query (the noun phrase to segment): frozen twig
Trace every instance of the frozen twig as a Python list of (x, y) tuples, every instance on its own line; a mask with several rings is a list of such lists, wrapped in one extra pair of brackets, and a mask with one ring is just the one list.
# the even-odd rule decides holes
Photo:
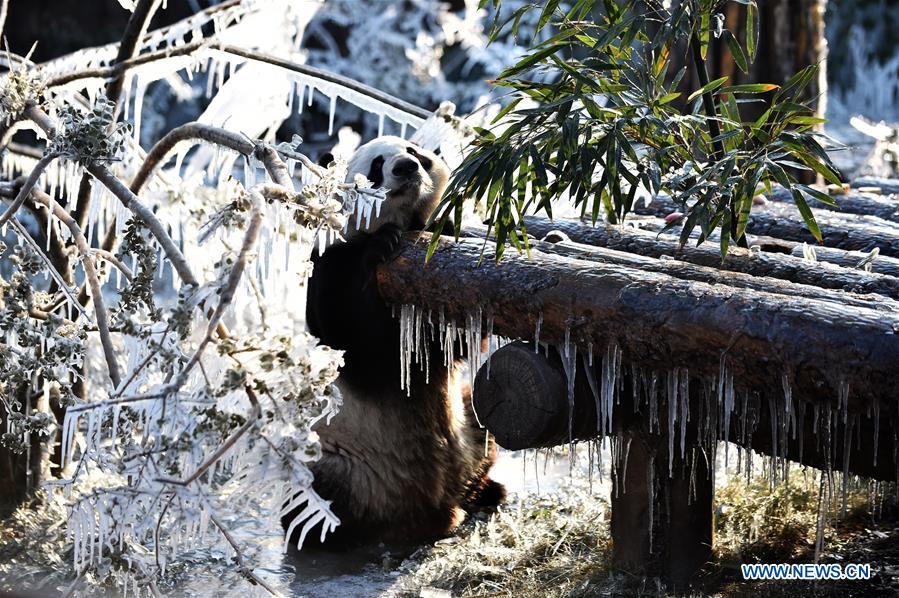
[(140, 202), (136, 195), (117, 178), (104, 166), (97, 164), (87, 165), (86, 170), (107, 187), (109, 191), (119, 199), (121, 203), (139, 218), (148, 228), (162, 248), (173, 267), (183, 282), (190, 285), (199, 286), (199, 282), (192, 272), (184, 255), (166, 231), (165, 227), (162, 223), (150, 209)]
[(247, 264), (248, 258), (257, 241), (262, 221), (261, 205), (264, 200), (258, 192), (250, 191), (254, 199), (254, 205), (241, 249), (235, 262), (230, 271), (225, 285), (221, 292), (219, 302), (209, 321), (206, 333), (191, 359), (179, 375), (179, 379), (184, 378), (199, 360), (204, 350), (217, 330), (227, 337), (227, 330), (218, 328), (225, 311), (230, 305)]
[(118, 387), (121, 381), (119, 370), (108, 324), (108, 314), (102, 294), (102, 288), (100, 284), (91, 254), (91, 249), (79, 226), (68, 212), (60, 206), (48, 195), (42, 191), (34, 190), (32, 194), (35, 201), (47, 207), (48, 210), (69, 228), (77, 249), (82, 255), (82, 262), (93, 300), (97, 325), (109, 375), (114, 387)]
[(131, 182), (130, 188), (133, 193), (138, 194), (155, 169), (164, 162), (167, 155), (180, 142), (190, 140), (201, 140), (228, 148), (244, 155), (251, 155), (255, 148), (255, 144), (244, 135), (236, 133), (217, 127), (197, 122), (192, 122), (180, 126), (173, 129), (157, 142), (147, 154), (141, 167)]
[[(255, 425), (261, 413), (261, 409), (257, 401), (250, 415), (245, 423), (241, 426), (205, 461), (188, 477), (181, 479), (160, 477), (155, 480), (160, 483), (169, 484), (180, 486), (187, 486), (198, 479), (201, 476), (225, 454), (230, 450), (233, 446), (247, 431)], [(251, 389), (247, 388), (248, 395), (252, 393)]]
[(210, 519), (219, 530), (234, 550), (237, 563), (241, 571), (248, 579), (257, 584), (274, 596), (282, 596), (282, 594), (272, 587), (260, 577), (256, 575), (252, 569), (246, 564), (240, 547), (227, 529), (214, 514), (210, 514)]
[(46, 168), (58, 155), (54, 153), (48, 153), (41, 158), (31, 172), (19, 190), (14, 201), (0, 217), (0, 226), (3, 226), (22, 206)]
[(18, 236), (31, 246), (35, 252), (44, 263), (50, 276), (59, 287), (70, 303), (78, 312), (88, 320), (87, 315), (82, 306), (78, 301), (71, 288), (67, 286), (65, 282), (54, 266), (51, 259), (47, 256), (39, 245), (14, 216), (9, 223), (16, 232)]

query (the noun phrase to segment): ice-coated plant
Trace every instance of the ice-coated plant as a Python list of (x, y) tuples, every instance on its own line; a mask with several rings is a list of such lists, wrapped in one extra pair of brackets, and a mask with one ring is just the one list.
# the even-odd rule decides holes
[[(14, 270), (6, 280), (0, 279), (2, 291), (2, 308), (0, 312), (0, 337), (6, 340), (0, 344), (0, 401), (8, 417), (8, 425), (0, 437), (0, 444), (16, 453), (23, 453), (30, 449), (32, 436), (45, 437), (56, 428), (50, 412), (34, 409), (38, 402), (50, 398), (62, 405), (72, 405), (75, 399), (72, 386), (78, 375), (78, 367), (83, 359), (86, 334), (82, 327), (51, 312), (52, 299), (47, 293), (35, 290), (34, 278), (45, 266), (29, 245), (16, 245), (8, 259)], [(0, 255), (7, 250), (0, 244)]]
[(0, 120), (8, 125), (17, 119), (29, 104), (38, 103), (43, 93), (45, 85), (43, 78), (33, 71), (24, 67), (21, 67), (8, 72), (0, 85)]
[(62, 106), (60, 113), (60, 128), (48, 146), (51, 153), (85, 164), (108, 163), (121, 159), (125, 137), (131, 130), (131, 124), (114, 121), (115, 104), (103, 97), (99, 97), (89, 110), (85, 111), (68, 104)]
[[(29, 75), (47, 82), (43, 103), (30, 96), (7, 113), (11, 121), (43, 129), (43, 159), (8, 161), (10, 176), (0, 187), (5, 201), (2, 220), (15, 244), (14, 272), (4, 285), (4, 304), (0, 316), (0, 393), (9, 422), (3, 446), (25, 451), (35, 437), (58, 431), (59, 477), (43, 483), (53, 507), (65, 510), (66, 561), (72, 569), (59, 568), (66, 586), (105, 582), (162, 595), (194, 550), (227, 551), (226, 567), (259, 588), (278, 591), (253, 562), (254, 547), (240, 531), (280, 534), (280, 513), (301, 509), (296, 524), (302, 538), (327, 536), (340, 523), (314, 490), (308, 464), (322, 453), (312, 426), (335, 415), (342, 401), (334, 383), (342, 357), (306, 333), (303, 307), (313, 245), (337, 240), (351, 218), (367, 220), (386, 195), (363, 178), (346, 183), (346, 164), (339, 160), (322, 169), (304, 155), (301, 140), (274, 144), (272, 137), (302, 94), (312, 89), (404, 126), (422, 128), (427, 119), (395, 108), (396, 100), (303, 73), (283, 60), (302, 61), (295, 44), (316, 7), (279, 0), (247, 0), (214, 6), (171, 28), (140, 35), (133, 43), (139, 65), (128, 71), (121, 95), (107, 99), (104, 82), (131, 67), (114, 64), (120, 51), (115, 45), (78, 53), (33, 67)], [(204, 75), (211, 99), (207, 112), (151, 146), (140, 147), (140, 117), (147, 87), (187, 80)], [(227, 29), (229, 39), (271, 44), (247, 59), (242, 48), (216, 40)], [(149, 19), (159, 2), (137, 0), (133, 17)], [(1, 580), (15, 575), (19, 562), (0, 563)], [(66, 408), (57, 422), (47, 403)], [(43, 226), (24, 226), (25, 215)], [(35, 239), (34, 230), (52, 231)], [(291, 32), (281, 39), (272, 30)]]

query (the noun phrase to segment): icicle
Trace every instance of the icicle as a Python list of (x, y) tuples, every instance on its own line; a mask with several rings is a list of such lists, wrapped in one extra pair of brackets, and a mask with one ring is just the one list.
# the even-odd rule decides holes
[(600, 391), (603, 408), (603, 418), (605, 434), (611, 434), (612, 430), (612, 419), (616, 390), (620, 372), (621, 348), (613, 341), (607, 345), (606, 354), (603, 363), (601, 386)]
[(682, 462), (685, 457), (686, 429), (687, 423), (689, 419), (689, 373), (687, 369), (679, 369), (679, 388), (678, 393), (680, 401), (680, 449)]
[(875, 399), (873, 404), (874, 424), (873, 449), (873, 465), (877, 467), (877, 459), (879, 444), (880, 414), (880, 407), (879, 400)]
[(795, 439), (795, 420), (794, 416), (792, 396), (790, 380), (788, 375), (785, 371), (782, 375), (782, 384), (784, 396), (784, 406), (785, 418), (784, 425), (792, 428), (792, 438)]
[(843, 422), (846, 423), (848, 416), (849, 383), (845, 380), (842, 380), (839, 385), (838, 392), (838, 409), (842, 412), (843, 418)]
[(379, 115), (378, 128), (378, 137), (381, 137), (383, 135), (385, 116), (383, 113)]
[(537, 353), (539, 352), (540, 340), (540, 332), (543, 319), (543, 313), (541, 309), (538, 313), (535, 329), (534, 352)]
[(563, 364), (566, 376), (567, 383), (568, 415), (568, 429), (569, 443), (573, 442), (573, 429), (574, 399), (575, 383), (577, 364), (577, 346), (571, 343), (570, 334), (570, 328), (566, 325), (563, 352)]
[(667, 396), (668, 412), (668, 426), (667, 430), (668, 438), (669, 477), (673, 477), (674, 445), (676, 431), (675, 427), (677, 415), (679, 382), (678, 381), (678, 370), (676, 369), (668, 372), (668, 377), (667, 386), (668, 392)]
[(405, 304), (401, 306), (400, 315), (400, 385), (401, 389), (405, 389), (407, 396), (411, 396), (411, 370), (414, 339), (414, 326), (415, 306)]
[[(726, 364), (726, 356), (722, 354), (719, 361), (718, 392), (718, 399), (719, 405), (723, 405), (723, 419), (722, 423), (724, 440), (729, 443), (729, 436), (734, 405), (734, 399), (733, 376)], [(727, 457), (727, 445), (725, 449)]]
[(337, 95), (332, 95), (330, 99), (329, 114), (329, 120), (328, 135), (329, 137), (333, 135), (334, 122), (336, 110)]
[(141, 124), (142, 106), (146, 89), (146, 85), (142, 85), (138, 80), (135, 90), (134, 104), (133, 131), (135, 146), (140, 147)]

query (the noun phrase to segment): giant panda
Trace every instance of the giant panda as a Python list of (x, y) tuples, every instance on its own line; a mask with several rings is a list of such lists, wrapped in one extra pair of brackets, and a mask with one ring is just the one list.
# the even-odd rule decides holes
[[(414, 367), (409, 392), (400, 387), (400, 332), (398, 320), (379, 295), (375, 275), (377, 266), (393, 256), (403, 232), (422, 229), (440, 200), (448, 178), (448, 167), (438, 156), (401, 138), (386, 136), (360, 146), (348, 162), (347, 182), (361, 172), (376, 186), (389, 190), (385, 202), (366, 230), (348, 229), (345, 242), (331, 246), (313, 258), (313, 271), (308, 286), (306, 317), (309, 331), (324, 344), (345, 352), (337, 384), (343, 398), (343, 409), (329, 422), (315, 425), (322, 447), (322, 458), (312, 465), (315, 491), (330, 503), (341, 524), (324, 542), (334, 548), (374, 542), (414, 543), (447, 536), (464, 518), (467, 512), (492, 509), (504, 499), (505, 488), (487, 476), (496, 454), (491, 438), (485, 443), (485, 431), (478, 429), (471, 406), (470, 389), (461, 381), (458, 362), (446, 368), (440, 342), (428, 339), (429, 377)], [(281, 518), (286, 531), (300, 509)], [(297, 525), (289, 541), (295, 545), (301, 525)]]

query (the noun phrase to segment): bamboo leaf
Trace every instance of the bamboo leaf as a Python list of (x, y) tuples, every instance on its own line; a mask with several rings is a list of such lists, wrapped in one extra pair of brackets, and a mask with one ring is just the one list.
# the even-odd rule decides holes
[(806, 225), (811, 233), (819, 242), (823, 242), (823, 237), (810, 208), (803, 197), (801, 191), (795, 187), (790, 190), (794, 200), (794, 201)]
[(748, 61), (743, 49), (738, 41), (731, 31), (727, 30), (723, 33), (727, 43), (735, 62), (742, 72), (748, 73)]
[(690, 94), (687, 99), (688, 103), (705, 93), (714, 91), (721, 87), (728, 79), (726, 76), (709, 82), (709, 83)]

